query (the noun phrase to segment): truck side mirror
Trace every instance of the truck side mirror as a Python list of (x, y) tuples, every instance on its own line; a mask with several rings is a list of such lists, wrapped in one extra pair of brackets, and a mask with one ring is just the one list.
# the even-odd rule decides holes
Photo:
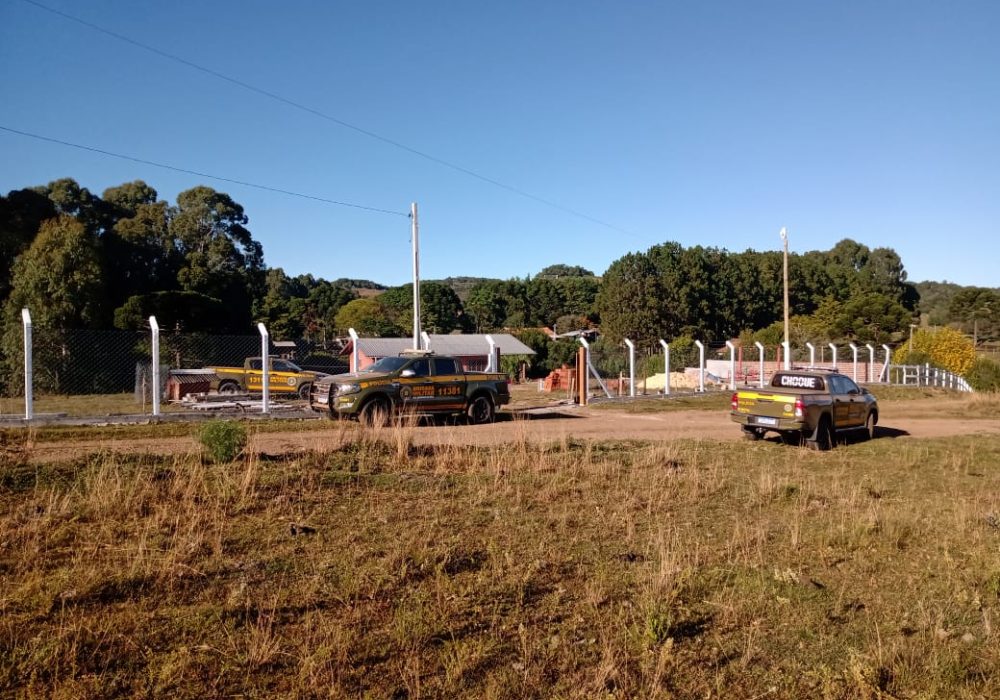
[(416, 372), (414, 370), (407, 368), (409, 369), (404, 369), (400, 374), (401, 377), (412, 377), (416, 376)]

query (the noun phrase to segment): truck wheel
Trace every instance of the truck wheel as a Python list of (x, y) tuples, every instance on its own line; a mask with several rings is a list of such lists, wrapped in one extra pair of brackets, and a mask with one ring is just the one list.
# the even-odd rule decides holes
[(370, 427), (382, 427), (388, 424), (391, 410), (391, 405), (387, 399), (380, 397), (376, 397), (367, 402), (361, 409), (359, 415), (360, 422), (364, 425)]
[(810, 449), (821, 451), (828, 451), (833, 445), (833, 437), (829, 418), (826, 416), (822, 416), (814, 431), (807, 439), (807, 443)]
[(867, 437), (870, 440), (875, 439), (876, 435), (877, 414), (873, 411), (868, 414), (865, 425), (865, 429)]
[(469, 424), (478, 425), (492, 423), (495, 419), (495, 410), (493, 402), (489, 396), (481, 394), (473, 398), (467, 409), (466, 413)]
[(228, 394), (230, 395), (239, 393), (239, 387), (238, 383), (232, 380), (225, 380), (220, 383), (218, 390), (219, 394)]
[(799, 431), (781, 431), (780, 437), (783, 444), (797, 446), (801, 445), (802, 441), (802, 433)]
[(749, 441), (758, 441), (763, 438), (764, 434), (763, 431), (757, 428), (747, 426), (743, 426), (742, 429), (743, 438)]
[(312, 383), (307, 383), (300, 385), (297, 392), (300, 399), (305, 400), (309, 400), (312, 387)]

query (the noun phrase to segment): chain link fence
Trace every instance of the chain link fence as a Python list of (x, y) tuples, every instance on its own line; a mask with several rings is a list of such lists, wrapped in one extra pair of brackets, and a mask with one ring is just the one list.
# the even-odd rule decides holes
[[(153, 414), (154, 380), (151, 331), (56, 329), (36, 326), (31, 328), (32, 412), (35, 417), (58, 416), (90, 418)], [(215, 399), (227, 377), (236, 388), (217, 407), (230, 409), (236, 400), (241, 410), (261, 398), (261, 335), (217, 335), (163, 330), (159, 335), (159, 391), (162, 413), (193, 411), (196, 398)], [(270, 342), (268, 349), (272, 369), (270, 398), (273, 403), (303, 406), (311, 377), (298, 370), (328, 374), (347, 372), (347, 359), (341, 356), (342, 341), (301, 340)], [(27, 410), (25, 392), (25, 355), (23, 342), (15, 343), (10, 332), (0, 360), (0, 415), (7, 420), (24, 418)], [(250, 379), (250, 365), (256, 366), (257, 382)]]

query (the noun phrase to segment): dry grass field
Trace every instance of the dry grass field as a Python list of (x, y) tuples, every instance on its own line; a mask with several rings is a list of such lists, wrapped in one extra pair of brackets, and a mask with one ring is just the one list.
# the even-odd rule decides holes
[(338, 442), (325, 451), (266, 456), (252, 444), (234, 464), (207, 464), (196, 454), (166, 456), (103, 454), (48, 465), (29, 462), (31, 445), (6, 433), (0, 482), (0, 686), (9, 697), (155, 697), (574, 698), (991, 698), (1000, 696), (1000, 436), (874, 440), (819, 453), (773, 444), (687, 440), (659, 443), (597, 441), (515, 442), (499, 446), (416, 446), (412, 426), (370, 432), (337, 427)]

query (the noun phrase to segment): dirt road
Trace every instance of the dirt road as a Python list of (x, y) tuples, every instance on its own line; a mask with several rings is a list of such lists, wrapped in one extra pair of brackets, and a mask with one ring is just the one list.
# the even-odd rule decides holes
[[(524, 441), (535, 442), (558, 442), (564, 439), (593, 440), (634, 439), (656, 441), (684, 438), (723, 440), (740, 439), (740, 431), (724, 411), (692, 410), (657, 413), (627, 413), (622, 411), (581, 409), (570, 407), (529, 412), (513, 418), (508, 414), (495, 424), (482, 426), (446, 426), (424, 425), (399, 429), (416, 444), (455, 445), (493, 445)], [(880, 433), (884, 438), (930, 438), (974, 434), (1000, 435), (1000, 421), (994, 419), (949, 417), (933, 418), (920, 415), (919, 402), (904, 402), (897, 411), (884, 409)], [(30, 451), (33, 462), (61, 461), (96, 452), (178, 454), (194, 452), (199, 449), (193, 436), (164, 438), (108, 439), (36, 443)], [(260, 433), (255, 436), (256, 449), (267, 454), (280, 454), (305, 450), (321, 450), (335, 448), (356, 434), (359, 426), (330, 423), (328, 429)]]

